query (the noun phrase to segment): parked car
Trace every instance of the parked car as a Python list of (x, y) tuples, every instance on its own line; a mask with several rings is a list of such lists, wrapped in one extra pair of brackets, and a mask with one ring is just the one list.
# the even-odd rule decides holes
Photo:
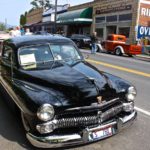
[(119, 56), (124, 55), (122, 54), (126, 54), (130, 56), (134, 55), (141, 54), (142, 48), (140, 45), (127, 44), (126, 41), (127, 40), (126, 36), (122, 35), (111, 34), (110, 36), (109, 34), (106, 41), (103, 41), (102, 45), (104, 49), (108, 52), (113, 53)]
[(36, 36), (33, 35), (29, 36), (23, 36), (14, 38), (4, 41), (2, 55), (0, 64), (0, 89), (6, 98), (4, 98), (5, 102), (7, 100), (12, 109), (20, 114), (23, 125), (26, 132), (26, 136), (32, 145), (41, 148), (51, 148), (64, 147), (89, 143), (94, 142), (109, 137), (118, 133), (122, 129), (132, 124), (137, 116), (137, 113), (134, 109), (134, 102), (136, 95), (136, 90), (134, 86), (125, 80), (105, 72), (99, 70), (84, 60), (82, 55), (74, 43), (70, 39), (56, 36)]
[(53, 35), (45, 31), (38, 31), (33, 34), (35, 35)]
[(86, 47), (91, 47), (91, 38), (89, 36), (77, 34), (73, 34), (70, 38), (73, 42), (74, 41), (78, 48), (79, 46), (79, 48)]

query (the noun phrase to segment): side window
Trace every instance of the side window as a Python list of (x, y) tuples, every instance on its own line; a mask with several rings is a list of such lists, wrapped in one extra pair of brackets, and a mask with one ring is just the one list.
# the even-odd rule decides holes
[(5, 60), (9, 62), (11, 62), (12, 52), (12, 48), (10, 46), (6, 45), (4, 45), (3, 50), (2, 56), (3, 60)]

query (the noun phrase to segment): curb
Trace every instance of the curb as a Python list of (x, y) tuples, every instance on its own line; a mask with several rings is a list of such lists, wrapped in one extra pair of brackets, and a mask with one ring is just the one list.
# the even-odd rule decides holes
[[(150, 56), (140, 55), (136, 55), (132, 57), (139, 60), (147, 61), (150, 62)], [(81, 52), (91, 54), (91, 51), (90, 50), (88, 51), (89, 50), (80, 49)], [(98, 54), (97, 52), (96, 54)]]
[(150, 56), (137, 55), (133, 57), (140, 60), (142, 60), (150, 62)]

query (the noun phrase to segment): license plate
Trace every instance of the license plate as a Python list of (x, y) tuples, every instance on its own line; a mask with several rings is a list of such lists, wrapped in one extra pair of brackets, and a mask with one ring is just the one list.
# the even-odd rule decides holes
[(112, 135), (112, 127), (107, 127), (109, 128), (101, 129), (103, 130), (94, 131), (89, 135), (89, 139), (90, 141), (94, 140), (101, 139), (108, 137)]

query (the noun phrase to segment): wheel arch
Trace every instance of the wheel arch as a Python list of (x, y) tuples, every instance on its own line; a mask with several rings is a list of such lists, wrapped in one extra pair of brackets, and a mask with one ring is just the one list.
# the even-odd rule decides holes
[(116, 49), (120, 48), (119, 49), (121, 50), (122, 54), (125, 54), (124, 48), (121, 46), (116, 46), (114, 50), (115, 53)]

